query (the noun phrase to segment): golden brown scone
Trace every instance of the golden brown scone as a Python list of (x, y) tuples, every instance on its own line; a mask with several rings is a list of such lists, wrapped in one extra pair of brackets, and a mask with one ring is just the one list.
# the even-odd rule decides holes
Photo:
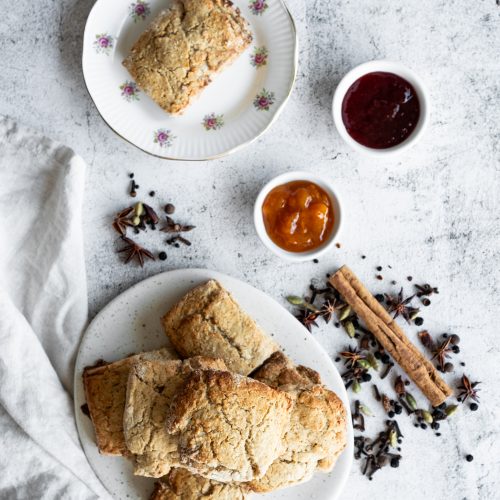
[(318, 373), (308, 367), (296, 366), (282, 353), (275, 353), (253, 376), (257, 379), (271, 386), (287, 392), (292, 397), (293, 405), (289, 428), (284, 437), (285, 450), (271, 465), (264, 477), (248, 483), (249, 488), (257, 492), (266, 492), (294, 485), (309, 480), (317, 468), (328, 471), (332, 469), (338, 457), (346, 445), (346, 414), (344, 406), (336, 394), (323, 386)]
[(237, 482), (248, 481), (262, 476), (274, 460), (281, 454), (283, 434), (290, 424), (291, 398), (284, 392), (275, 390), (255, 380), (229, 372), (196, 370), (192, 373), (181, 392), (175, 398), (166, 422), (167, 432), (177, 436), (182, 466), (192, 472), (217, 481), (226, 482)]
[(149, 500), (245, 500), (245, 490), (242, 484), (236, 483), (230, 484), (217, 482), (191, 473), (185, 469), (176, 468), (171, 470), (169, 474), (160, 481), (155, 483), (155, 488)]
[(165, 427), (165, 419), (173, 397), (183, 386), (189, 374), (196, 369), (213, 369), (226, 370), (224, 361), (208, 358), (196, 357), (182, 361), (178, 360), (168, 361), (145, 361), (137, 363), (131, 368), (128, 382), (125, 409), (123, 416), (123, 426), (126, 444), (131, 453), (136, 454), (134, 473), (138, 475), (153, 477), (160, 477), (168, 473), (171, 467), (180, 464), (177, 439), (167, 433)]
[(177, 355), (170, 348), (164, 348), (159, 350), (131, 356), (113, 363), (102, 363), (97, 366), (84, 368), (83, 381), (86, 399), (91, 419), (95, 430), (97, 443), (100, 453), (108, 455), (129, 455), (125, 442), (123, 432), (123, 416), (128, 376), (131, 366), (138, 361), (148, 359), (159, 359), (164, 360), (177, 359)]
[(260, 365), (274, 352), (279, 350), (279, 346), (270, 339), (249, 315), (245, 313), (228, 292), (216, 280), (210, 280), (187, 293), (163, 318), (163, 325), (166, 333), (177, 351), (181, 357), (188, 357), (200, 355), (223, 359), (229, 370), (243, 375), (247, 375)]
[(211, 76), (238, 57), (251, 42), (252, 38), (248, 24), (240, 14), (239, 10), (228, 0), (176, 0), (170, 9), (161, 13), (135, 43), (129, 56), (124, 60), (123, 64), (141, 89), (166, 111), (172, 114), (180, 114), (211, 80)]

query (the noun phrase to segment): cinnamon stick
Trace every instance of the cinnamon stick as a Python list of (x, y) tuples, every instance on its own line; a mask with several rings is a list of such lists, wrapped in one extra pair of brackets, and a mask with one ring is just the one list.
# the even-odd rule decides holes
[(347, 266), (343, 266), (330, 278), (330, 282), (338, 291), (356, 314), (363, 320), (370, 331), (384, 348), (394, 359), (419, 388), (433, 406), (438, 406), (452, 395), (452, 390), (442, 379), (433, 365), (409, 340), (401, 329), (389, 314), (378, 302)]

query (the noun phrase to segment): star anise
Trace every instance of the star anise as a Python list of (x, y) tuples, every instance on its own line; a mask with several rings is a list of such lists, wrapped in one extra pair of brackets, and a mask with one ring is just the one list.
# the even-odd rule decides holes
[(331, 300), (326, 300), (320, 310), (320, 314), (323, 318), (326, 323), (329, 323), (334, 315), (336, 310), (343, 304), (339, 304), (339, 302), (334, 298)]
[(171, 217), (167, 216), (166, 218), (167, 222), (167, 225), (162, 228), (161, 227), (161, 231), (169, 233), (173, 233), (186, 232), (193, 230), (197, 226), (189, 225), (182, 225), (180, 224), (175, 222)]
[(152, 260), (156, 260), (153, 254), (146, 249), (142, 247), (126, 236), (122, 236), (122, 240), (127, 244), (123, 249), (118, 250), (118, 253), (127, 252), (125, 263), (127, 263), (135, 258), (140, 264), (142, 268), (144, 264), (144, 258), (147, 257)]
[(417, 294), (416, 292), (417, 297), (428, 296), (432, 295), (433, 293), (438, 294), (439, 294), (438, 288), (436, 287), (432, 287), (432, 286), (428, 284), (424, 284), (422, 285), (415, 285), (415, 286), (418, 291)]
[(445, 359), (450, 357), (448, 354), (452, 352), (452, 348), (450, 346), (451, 341), (451, 337), (448, 337), (445, 341), (438, 346), (433, 352), (433, 356), (432, 359), (437, 359), (440, 370), (444, 370)]
[(316, 320), (318, 316), (318, 314), (313, 312), (310, 312), (306, 310), (302, 310), (296, 317), (308, 330), (310, 332), (312, 332), (312, 328), (314, 327), (318, 327)]
[(416, 308), (408, 307), (408, 305), (414, 297), (413, 295), (404, 299), (403, 296), (403, 288), (402, 288), (397, 296), (391, 296), (385, 293), (386, 302), (388, 309), (388, 313), (394, 313), (393, 319), (396, 319), (400, 315), (409, 323), (414, 315), (420, 311)]
[(351, 348), (349, 345), (348, 350), (349, 351), (344, 351), (339, 353), (344, 359), (345, 357), (345, 365), (349, 365), (350, 363), (351, 369), (355, 367), (358, 360), (363, 359), (366, 357), (356, 348)]
[(464, 374), (461, 380), (461, 385), (457, 388), (461, 391), (458, 395), (458, 399), (463, 403), (469, 398), (473, 399), (474, 401), (478, 402), (479, 398), (477, 392), (480, 390), (475, 388), (481, 382), (471, 382), (469, 378)]
[(132, 221), (129, 217), (135, 208), (129, 207), (120, 212), (116, 215), (113, 221), (112, 226), (121, 236), (126, 236), (127, 227), (132, 227), (133, 225)]

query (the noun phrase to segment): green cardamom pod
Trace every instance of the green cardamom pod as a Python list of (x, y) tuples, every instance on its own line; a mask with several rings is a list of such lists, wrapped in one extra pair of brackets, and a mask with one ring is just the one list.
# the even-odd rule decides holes
[(348, 305), (346, 305), (341, 311), (338, 319), (341, 322), (348, 318), (351, 313), (351, 307)]
[(371, 366), (367, 359), (359, 359), (357, 362), (360, 367), (367, 370), (371, 368)]
[(346, 321), (343, 325), (346, 331), (350, 338), (354, 338), (355, 334), (355, 328), (352, 322), (350, 321)]
[(445, 410), (446, 415), (449, 417), (453, 415), (458, 410), (458, 406), (456, 405), (450, 405), (452, 406), (448, 406)]
[(356, 380), (354, 380), (352, 385), (352, 389), (354, 393), (359, 393), (361, 390), (361, 384)]
[(363, 404), (360, 404), (359, 406), (359, 410), (366, 416), (373, 416), (373, 412), (370, 409), (370, 408)]
[(366, 358), (371, 366), (374, 370), (378, 370), (379, 366), (377, 360), (372, 352), (370, 352), (369, 354), (368, 352), (367, 358)]
[(145, 212), (145, 210), (142, 202), (139, 202), (135, 204), (134, 208), (134, 212), (135, 216), (139, 217), (143, 215)]
[(410, 393), (406, 393), (406, 401), (409, 407), (413, 410), (417, 410), (417, 404), (415, 399)]
[(134, 216), (132, 219), (132, 223), (134, 226), (138, 226), (140, 224), (141, 220), (139, 216)]
[(394, 429), (391, 429), (390, 433), (389, 431), (389, 442), (392, 448), (393, 447), (397, 447), (398, 444), (397, 439), (397, 433)]
[(304, 304), (304, 300), (300, 297), (292, 295), (291, 296), (287, 296), (286, 299), (289, 303), (296, 306), (300, 306)]
[(413, 310), (409, 317), (411, 321), (415, 320), (418, 317), (419, 313), (419, 309), (414, 309), (416, 310)]
[(431, 424), (433, 423), (433, 419), (432, 415), (429, 411), (423, 410), (421, 411), (421, 415), (424, 420), (427, 424)]

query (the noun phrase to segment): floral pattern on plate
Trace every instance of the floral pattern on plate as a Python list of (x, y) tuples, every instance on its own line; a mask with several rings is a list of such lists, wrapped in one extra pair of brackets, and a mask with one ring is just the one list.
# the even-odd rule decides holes
[(275, 96), (274, 92), (266, 90), (264, 87), (261, 92), (256, 95), (253, 102), (254, 107), (259, 111), (268, 111), (275, 101)]
[(253, 66), (257, 68), (267, 65), (268, 51), (266, 47), (262, 46), (263, 47), (255, 47), (254, 50), (253, 54), (250, 55), (250, 61), (252, 65)]
[(138, 101), (139, 99), (139, 95), (140, 91), (137, 86), (135, 82), (126, 80), (120, 87), (122, 96), (127, 102)]
[(130, 15), (135, 23), (139, 20), (145, 20), (150, 13), (151, 12), (149, 4), (144, 0), (138, 0), (132, 3), (129, 8)]
[(212, 113), (205, 116), (202, 122), (202, 124), (207, 131), (211, 130), (215, 130), (219, 129), (224, 125), (224, 121), (223, 114), (217, 115), (214, 113)]
[(154, 132), (154, 143), (158, 144), (161, 147), (170, 147), (172, 144), (175, 137), (172, 133), (171, 130), (163, 129), (158, 129), (158, 130)]
[(105, 33), (96, 35), (95, 40), (93, 45), (95, 50), (97, 54), (103, 53), (109, 55), (113, 48), (114, 44), (114, 40), (112, 36)]
[(250, 9), (254, 15), (262, 15), (268, 8), (267, 0), (251, 0), (249, 4)]

